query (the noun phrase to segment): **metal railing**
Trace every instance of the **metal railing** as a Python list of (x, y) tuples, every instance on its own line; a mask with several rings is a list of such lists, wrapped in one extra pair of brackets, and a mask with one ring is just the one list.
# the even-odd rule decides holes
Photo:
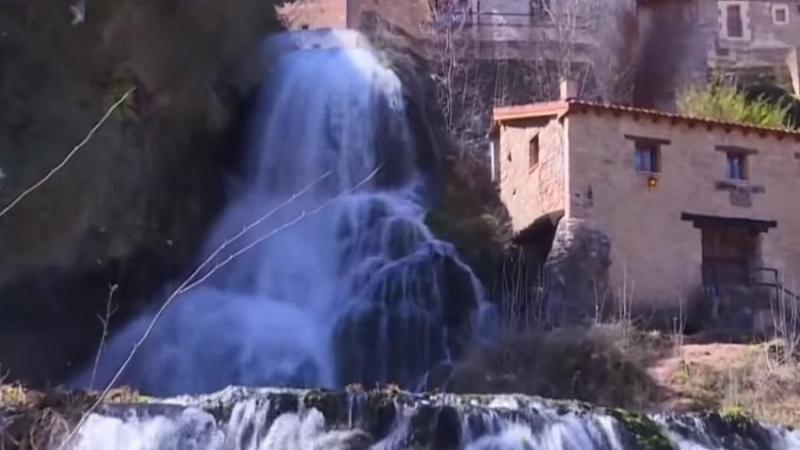
[[(554, 28), (559, 25), (548, 15), (532, 13), (519, 13), (484, 11), (479, 12), (458, 10), (450, 12), (441, 12), (434, 15), (432, 20), (423, 24), (433, 30), (450, 28), (463, 30), (488, 29), (511, 29), (529, 31)], [(588, 21), (584, 20), (575, 24), (576, 30), (589, 30)]]
[(708, 293), (714, 296), (719, 295), (723, 286), (742, 285), (748, 285), (751, 279), (749, 267), (739, 259), (731, 258), (732, 259), (719, 258), (707, 259), (703, 260), (702, 269), (702, 277), (704, 285)]
[[(779, 270), (774, 268), (761, 267), (753, 269), (751, 273), (751, 277), (750, 281), (753, 286), (757, 286), (774, 290), (776, 300), (787, 297), (795, 301), (800, 302), (800, 294), (797, 293), (787, 288), (784, 284)], [(758, 276), (762, 274), (767, 274), (772, 277), (771, 280), (765, 281)]]
[(800, 295), (787, 288), (783, 282), (780, 271), (771, 267), (750, 267), (734, 259), (715, 258), (704, 260), (702, 267), (703, 283), (707, 292), (712, 295), (719, 295), (724, 286), (743, 286), (769, 288), (775, 290), (778, 295), (787, 295), (794, 299), (800, 301)]

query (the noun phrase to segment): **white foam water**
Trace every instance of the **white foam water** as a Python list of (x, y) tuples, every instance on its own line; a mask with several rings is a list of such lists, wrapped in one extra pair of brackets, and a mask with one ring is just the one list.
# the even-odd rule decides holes
[[(321, 412), (314, 408), (303, 408), (301, 401), (293, 412), (278, 413), (268, 399), (244, 399), (237, 402), (226, 419), (219, 419), (197, 407), (178, 408), (170, 413), (148, 413), (132, 409), (112, 415), (93, 415), (71, 446), (72, 450), (352, 450), (409, 450), (423, 448), (443, 450), (638, 450), (641, 444), (631, 432), (613, 416), (601, 410), (587, 410), (581, 407), (565, 411), (543, 401), (529, 399), (512, 409), (458, 402), (454, 395), (411, 405), (395, 405), (397, 414), (383, 435), (375, 435), (377, 427), (370, 432), (357, 425), (374, 423), (374, 413), (350, 409), (347, 421), (329, 423)], [(652, 424), (660, 424), (648, 433), (660, 433), (666, 444), (676, 450), (800, 450), (800, 433), (769, 426), (752, 425), (751, 429), (714, 428), (714, 418), (687, 417), (668, 419), (652, 417)], [(430, 406), (452, 409), (456, 427), (448, 429), (441, 409), (428, 415)], [(654, 436), (644, 436), (656, 448), (666, 448), (654, 441)]]

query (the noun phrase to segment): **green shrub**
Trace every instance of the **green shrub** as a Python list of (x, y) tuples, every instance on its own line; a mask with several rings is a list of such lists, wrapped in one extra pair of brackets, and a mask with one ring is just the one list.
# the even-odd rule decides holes
[(789, 102), (782, 101), (774, 103), (761, 96), (755, 99), (748, 99), (746, 95), (734, 86), (727, 85), (720, 83), (714, 83), (709, 87), (687, 89), (678, 100), (678, 106), (681, 114), (690, 116), (776, 128), (793, 128), (793, 124), (787, 123), (791, 106)]

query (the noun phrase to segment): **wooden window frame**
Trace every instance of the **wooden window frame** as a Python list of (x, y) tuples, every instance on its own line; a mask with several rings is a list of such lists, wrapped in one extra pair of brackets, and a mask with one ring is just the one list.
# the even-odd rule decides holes
[(529, 171), (532, 171), (539, 167), (541, 160), (541, 143), (539, 134), (538, 133), (530, 139), (528, 143), (528, 167)]
[[(634, 162), (637, 173), (646, 174), (661, 174), (661, 157), (660, 146), (650, 143), (646, 144), (640, 143), (635, 146)], [(643, 163), (647, 160), (647, 164)], [(640, 157), (641, 154), (644, 157)]]
[[(790, 7), (786, 4), (773, 4), (772, 7), (772, 16), (773, 24), (781, 26), (785, 26), (790, 24), (791, 20), (790, 15)], [(785, 14), (785, 18), (782, 22), (778, 20), (778, 12), (781, 11)]]
[[(638, 174), (653, 175), (661, 174), (663, 169), (662, 146), (670, 145), (672, 141), (649, 137), (629, 135), (625, 135), (625, 138), (634, 142), (634, 168)], [(645, 170), (638, 165), (640, 160), (639, 156), (640, 152), (646, 152), (651, 153), (649, 164), (652, 170)]]
[[(751, 153), (733, 150), (725, 151), (726, 161), (725, 169), (726, 173), (726, 178), (731, 181), (742, 182), (747, 182), (750, 178), (750, 163), (748, 157)], [(732, 169), (732, 161), (736, 161), (740, 161), (739, 168), (739, 172), (737, 175)]]
[[(745, 9), (742, 4), (725, 4), (724, 18), (725, 24), (724, 28), (725, 32), (725, 39), (742, 40), (746, 38), (745, 27), (745, 17), (744, 19)], [(738, 10), (738, 29), (739, 33), (735, 35), (732, 32), (732, 17), (731, 10)]]

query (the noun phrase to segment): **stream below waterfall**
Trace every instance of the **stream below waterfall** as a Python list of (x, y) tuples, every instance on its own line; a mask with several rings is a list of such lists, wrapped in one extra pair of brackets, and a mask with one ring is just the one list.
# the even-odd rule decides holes
[(800, 450), (800, 433), (716, 415), (658, 416), (640, 416), (623, 411), (602, 409), (575, 402), (559, 402), (514, 395), (489, 396), (423, 395), (380, 392), (364, 393), (306, 392), (231, 388), (212, 396), (176, 398), (160, 405), (107, 407), (102, 413), (93, 415), (71, 446), (72, 450), (393, 450), (431, 449), (436, 450)]

